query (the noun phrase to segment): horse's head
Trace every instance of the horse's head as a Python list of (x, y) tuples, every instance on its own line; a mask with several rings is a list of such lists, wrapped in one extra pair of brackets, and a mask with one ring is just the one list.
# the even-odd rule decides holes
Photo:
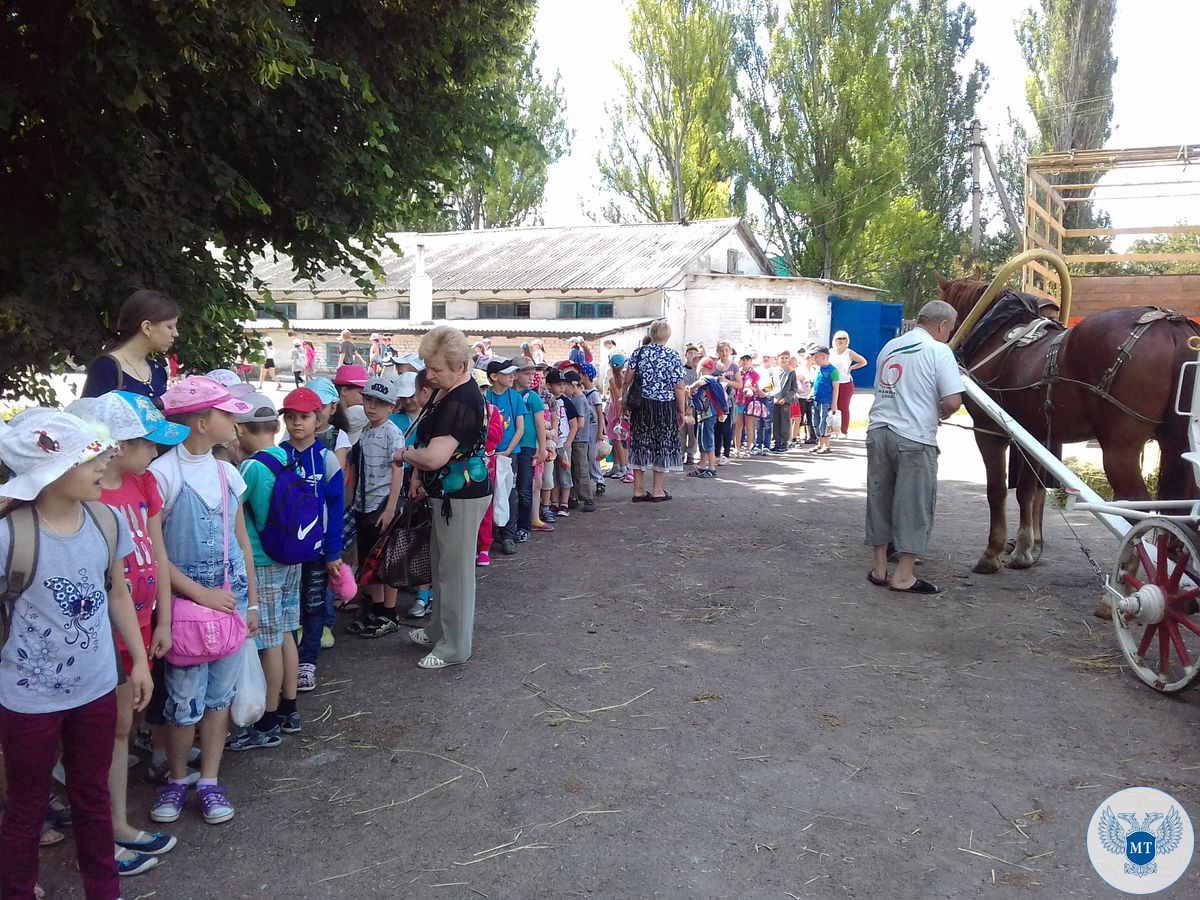
[(936, 276), (940, 292), (940, 299), (954, 307), (957, 313), (955, 332), (988, 287), (982, 279), (982, 269), (976, 266), (971, 276), (952, 280), (945, 279), (940, 274)]

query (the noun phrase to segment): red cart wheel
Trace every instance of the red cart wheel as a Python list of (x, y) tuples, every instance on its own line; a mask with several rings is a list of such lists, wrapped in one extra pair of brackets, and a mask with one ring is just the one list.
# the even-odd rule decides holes
[(1142, 681), (1161, 692), (1171, 694), (1187, 690), (1200, 681), (1200, 617), (1196, 603), (1200, 597), (1200, 541), (1194, 531), (1168, 519), (1152, 518), (1138, 521), (1126, 536), (1120, 548), (1111, 578), (1111, 585), (1121, 596), (1120, 601), (1113, 597), (1113, 622), (1119, 644), (1135, 675)]

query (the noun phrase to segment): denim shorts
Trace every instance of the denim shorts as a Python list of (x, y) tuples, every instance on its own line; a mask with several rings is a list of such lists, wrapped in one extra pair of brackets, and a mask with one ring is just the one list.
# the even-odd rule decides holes
[(234, 697), (239, 655), (235, 652), (229, 656), (216, 661), (190, 666), (175, 666), (163, 661), (167, 698), (162, 712), (168, 724), (183, 727), (198, 724), (207, 710), (221, 710), (230, 706)]
[(711, 416), (698, 422), (697, 431), (697, 436), (700, 452), (705, 453), (710, 453), (714, 451), (715, 445), (715, 434), (716, 416)]
[(254, 639), (259, 650), (282, 646), (284, 634), (296, 631), (300, 626), (300, 587), (301, 565), (255, 565), (257, 593), (259, 608), (259, 627)]
[(828, 419), (832, 410), (831, 403), (813, 402), (812, 409), (813, 427), (815, 432), (818, 437), (822, 437), (826, 435), (828, 423)]

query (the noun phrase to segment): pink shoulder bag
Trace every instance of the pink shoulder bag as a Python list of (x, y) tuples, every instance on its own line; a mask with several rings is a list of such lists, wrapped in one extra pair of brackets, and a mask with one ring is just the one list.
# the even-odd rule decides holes
[[(174, 596), (172, 600), (171, 649), (166, 655), (167, 661), (176, 666), (191, 666), (220, 660), (238, 651), (246, 639), (247, 629), (245, 622), (236, 610), (228, 613), (208, 608), (182, 596)], [(228, 486), (223, 464), (218, 462), (222, 496), (223, 560), (224, 589), (229, 590), (228, 567)]]

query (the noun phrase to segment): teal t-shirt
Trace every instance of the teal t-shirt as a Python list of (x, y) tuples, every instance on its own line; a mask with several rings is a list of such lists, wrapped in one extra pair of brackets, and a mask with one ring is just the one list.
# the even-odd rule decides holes
[(501, 416), (504, 428), (503, 436), (499, 446), (500, 451), (506, 450), (512, 442), (515, 435), (518, 419), (526, 415), (527, 409), (524, 399), (516, 390), (508, 389), (499, 395), (489, 389), (486, 395), (487, 402), (495, 406)]
[(389, 415), (389, 419), (398, 427), (403, 434), (407, 434), (409, 428), (412, 422), (412, 416), (405, 412), (394, 412)]
[[(263, 552), (259, 531), (266, 523), (276, 479), (267, 466), (251, 457), (242, 462), (239, 470), (247, 486), (242, 496), (247, 531), (253, 554), (255, 566), (279, 565)], [(288, 460), (287, 451), (279, 447), (272, 447), (264, 451), (286, 466)]]
[(525, 416), (524, 432), (519, 446), (523, 449), (537, 449), (537, 434), (534, 416), (541, 416), (546, 408), (544, 402), (538, 393), (532, 389), (520, 392), (527, 406), (527, 412)]

